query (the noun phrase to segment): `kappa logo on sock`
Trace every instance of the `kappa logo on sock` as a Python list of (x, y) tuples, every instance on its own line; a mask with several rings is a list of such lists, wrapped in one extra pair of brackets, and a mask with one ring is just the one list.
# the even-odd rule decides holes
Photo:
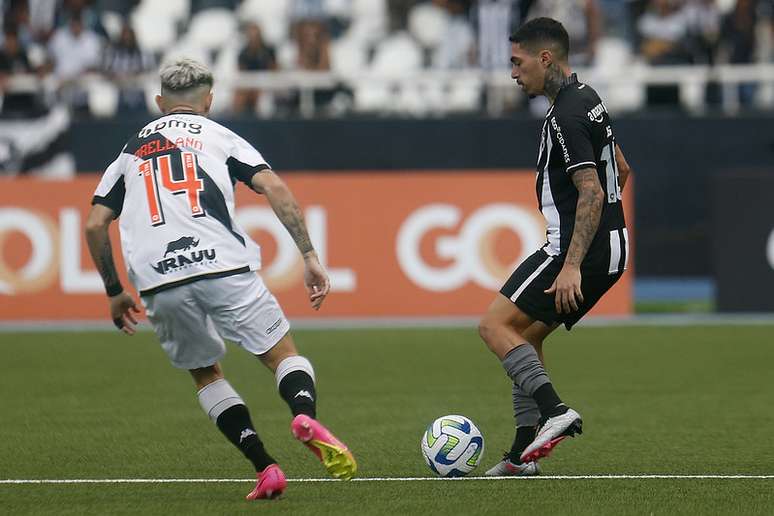
[(257, 435), (256, 432), (249, 428), (245, 428), (241, 433), (240, 438), (240, 444), (247, 438), (252, 435), (254, 436)]
[(303, 396), (308, 398), (313, 401), (314, 401), (314, 399), (308, 390), (301, 390), (293, 397), (296, 398), (300, 396)]

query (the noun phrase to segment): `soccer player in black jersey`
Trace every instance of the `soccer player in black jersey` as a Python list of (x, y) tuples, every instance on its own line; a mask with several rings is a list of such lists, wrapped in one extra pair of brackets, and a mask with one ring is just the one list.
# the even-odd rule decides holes
[(536, 18), (524, 24), (512, 36), (512, 77), (529, 97), (546, 96), (551, 102), (542, 127), (538, 156), (536, 189), (538, 204), (547, 224), (546, 244), (521, 263), (506, 282), (480, 322), (479, 332), (489, 349), (497, 355), (513, 383), (513, 401), (517, 427), (512, 450), (486, 474), (491, 476), (539, 474), (537, 460), (548, 455), (560, 441), (583, 431), (580, 413), (562, 403), (543, 366), (542, 342), (551, 332), (563, 323), (569, 331), (619, 279), (627, 266), (628, 240), (620, 194), (630, 170), (616, 141), (605, 105), (591, 87), (579, 81), (568, 65), (569, 37), (562, 24), (550, 18)]

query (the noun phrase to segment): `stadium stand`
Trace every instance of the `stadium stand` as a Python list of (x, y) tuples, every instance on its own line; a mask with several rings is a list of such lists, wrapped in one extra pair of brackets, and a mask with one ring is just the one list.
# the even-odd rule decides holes
[[(222, 116), (337, 116), (362, 113), (426, 114), (485, 113), (497, 116), (528, 108), (528, 102), (511, 87), (507, 64), (509, 31), (523, 20), (539, 15), (550, 15), (566, 22), (578, 50), (573, 59), (605, 94), (612, 112), (633, 111), (657, 105), (696, 111), (717, 105), (729, 113), (746, 108), (770, 108), (774, 102), (772, 55), (774, 1), (766, 0), (575, 0), (564, 2), (549, 0), (83, 0), (46, 2), (15, 0), (2, 2), (4, 56), (16, 52), (17, 60), (0, 59), (4, 96), (13, 98), (19, 76), (32, 74), (40, 82), (40, 102), (69, 104), (76, 117), (109, 117), (123, 109), (155, 111), (153, 69), (161, 62), (184, 55), (199, 59), (214, 67), (218, 78), (216, 113)], [(269, 68), (247, 63), (246, 49), (257, 36), (273, 62)], [(144, 90), (145, 103), (136, 101), (139, 90)], [(134, 65), (118, 58), (132, 56)]]

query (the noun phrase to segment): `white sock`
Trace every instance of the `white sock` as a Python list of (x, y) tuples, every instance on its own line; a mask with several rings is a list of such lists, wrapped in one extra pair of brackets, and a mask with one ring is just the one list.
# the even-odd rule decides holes
[(282, 380), (282, 379), (290, 373), (294, 371), (305, 371), (312, 379), (314, 383), (315, 377), (314, 370), (311, 363), (307, 358), (300, 356), (292, 356), (286, 358), (280, 362), (275, 371), (275, 376), (278, 389)]
[(214, 423), (225, 410), (236, 405), (244, 404), (243, 400), (228, 382), (224, 379), (219, 379), (207, 385), (198, 391), (198, 397), (201, 407)]

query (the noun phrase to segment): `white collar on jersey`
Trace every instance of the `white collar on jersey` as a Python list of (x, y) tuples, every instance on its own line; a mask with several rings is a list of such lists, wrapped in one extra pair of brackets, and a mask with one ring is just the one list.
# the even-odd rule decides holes
[(560, 89), (560, 91), (566, 87), (567, 87), (574, 84), (578, 84), (579, 82), (578, 78), (576, 73), (571, 73), (571, 75), (565, 78)]

